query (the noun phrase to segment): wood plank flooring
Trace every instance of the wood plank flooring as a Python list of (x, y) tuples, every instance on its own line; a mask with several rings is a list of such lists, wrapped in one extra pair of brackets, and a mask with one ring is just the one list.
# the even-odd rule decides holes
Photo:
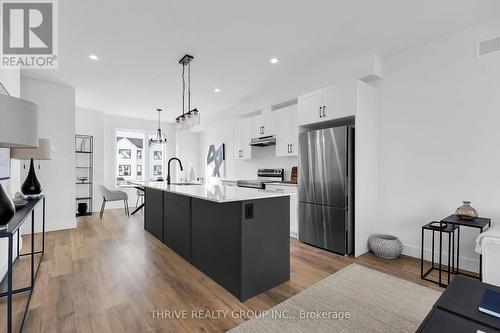
[[(366, 254), (358, 258), (344, 257), (291, 240), (291, 277), (290, 281), (243, 303), (173, 252), (143, 229), (143, 217), (141, 213), (128, 219), (121, 210), (107, 210), (101, 222), (97, 215), (78, 218), (77, 229), (49, 232), (46, 236), (46, 248), (24, 328), (26, 332), (223, 332), (245, 321), (244, 318), (191, 318), (191, 310), (201, 310), (204, 315), (220, 310), (245, 314), (250, 310), (262, 310), (267, 309), (285, 300), (322, 279), (354, 262), (392, 275), (440, 290), (437, 285), (420, 279), (420, 265), (417, 259), (405, 257), (393, 261), (380, 259), (371, 254)], [(29, 258), (24, 258), (15, 265), (15, 287), (21, 287), (29, 282)], [(17, 295), (14, 306), (16, 332), (27, 299), (26, 295)], [(0, 332), (6, 331), (6, 302), (4, 298), (0, 303)], [(24, 236), (25, 249), (30, 245), (29, 237)], [(183, 319), (181, 310), (188, 310), (188, 319)], [(5, 282), (0, 289), (5, 290)]]

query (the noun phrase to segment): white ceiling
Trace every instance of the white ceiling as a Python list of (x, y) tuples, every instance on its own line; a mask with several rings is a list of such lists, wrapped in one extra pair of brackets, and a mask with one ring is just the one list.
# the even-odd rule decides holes
[[(78, 106), (131, 117), (156, 119), (155, 107), (164, 107), (168, 113), (162, 119), (171, 120), (181, 111), (181, 83), (179, 59), (187, 52), (195, 57), (192, 63), (192, 106), (200, 109), (203, 115), (234, 107), (264, 82), (286, 80), (294, 70), (325, 59), (345, 59), (377, 53), (382, 56), (394, 53), (444, 34), (500, 16), (500, 0), (326, 0), (322, 1), (258, 0), (245, 1), (225, 0), (200, 1), (168, 0), (141, 1), (133, 0), (65, 0), (59, 1), (60, 15), (59, 69), (55, 71), (24, 71), (24, 76), (73, 85), (76, 89)], [(88, 54), (97, 54), (101, 59), (95, 63), (88, 58)], [(273, 66), (268, 62), (271, 57), (278, 57), (279, 63)], [(222, 90), (217, 94), (213, 91), (216, 87)]]

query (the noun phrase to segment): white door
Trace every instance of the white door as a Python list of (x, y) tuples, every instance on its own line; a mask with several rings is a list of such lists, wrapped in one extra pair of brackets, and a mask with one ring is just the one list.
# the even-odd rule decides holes
[(321, 120), (322, 121), (342, 118), (355, 115), (355, 81), (349, 81), (341, 84), (325, 88), (323, 96), (323, 108)]
[(298, 130), (297, 113), (298, 113), (297, 109), (297, 105), (292, 105), (290, 108), (290, 156), (297, 156), (298, 154)]
[(291, 132), (290, 134), (291, 126), (291, 107), (287, 107), (274, 111), (276, 114), (276, 156), (290, 156), (290, 150)]
[(276, 122), (275, 118), (276, 116), (275, 112), (268, 112), (262, 115), (262, 136), (271, 136), (276, 134), (276, 127), (275, 129)]
[(298, 204), (297, 187), (288, 185), (271, 184), (265, 186), (266, 190), (275, 191), (286, 193), (290, 193), (290, 236), (297, 238), (298, 232)]
[(240, 145), (241, 145), (242, 153), (242, 159), (245, 160), (251, 159), (251, 147), (249, 144), (251, 140), (252, 137), (253, 123), (252, 119), (248, 119), (243, 121), (242, 122), (242, 139)]
[(252, 119), (252, 138), (258, 138), (263, 136), (263, 116), (257, 116), (253, 118)]
[(323, 101), (323, 90), (318, 91), (314, 92), (298, 97), (298, 125), (304, 125), (313, 123), (318, 122), (321, 120), (320, 116), (322, 111)]
[(233, 158), (236, 159), (242, 159), (243, 157), (243, 147), (242, 142), (243, 134), (242, 136), (243, 126), (241, 122), (237, 122), (233, 130)]

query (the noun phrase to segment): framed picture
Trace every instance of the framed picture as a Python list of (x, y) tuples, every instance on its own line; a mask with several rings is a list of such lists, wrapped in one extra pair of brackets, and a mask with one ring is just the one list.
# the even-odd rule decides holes
[(141, 176), (142, 174), (142, 165), (137, 165), (137, 176)]
[(131, 157), (131, 150), (129, 149), (119, 149), (119, 154), (120, 158), (125, 159), (130, 159)]
[(6, 179), (10, 178), (11, 171), (10, 168), (10, 148), (0, 148), (0, 180), (2, 179)]
[(137, 153), (136, 158), (138, 159), (142, 159), (142, 150), (139, 149), (135, 152)]
[(154, 165), (153, 168), (153, 175), (157, 176), (161, 176), (162, 174), (162, 166), (160, 165)]
[(161, 160), (162, 158), (162, 151), (154, 151), (153, 154), (153, 159), (156, 160)]
[(121, 176), (131, 176), (131, 166), (129, 165), (119, 165), (118, 175)]
[(225, 177), (225, 144), (223, 143), (219, 145), (213, 144), (209, 146), (207, 157), (207, 177)]

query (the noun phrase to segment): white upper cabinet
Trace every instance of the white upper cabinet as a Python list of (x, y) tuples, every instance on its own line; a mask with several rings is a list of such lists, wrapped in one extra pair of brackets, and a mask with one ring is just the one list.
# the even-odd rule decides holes
[(322, 122), (346, 117), (355, 115), (355, 104), (356, 82), (352, 80), (345, 83), (334, 85), (312, 93), (301, 96), (298, 99), (298, 125), (304, 125)]
[(298, 101), (298, 125), (308, 124), (317, 122), (321, 119), (321, 115), (323, 103), (323, 90), (318, 90), (320, 91), (313, 92), (303, 96), (299, 96)]
[(263, 114), (254, 118), (253, 119), (253, 125), (252, 136), (255, 138), (267, 136), (271, 136), (276, 134), (276, 123), (275, 116), (276, 118), (275, 112), (268, 111)]
[(234, 128), (233, 139), (233, 159), (246, 160), (251, 158), (251, 147), (249, 144), (251, 140), (252, 134), (252, 128), (253, 122), (252, 119), (238, 121)]
[(297, 105), (294, 105), (287, 107), (274, 111), (276, 115), (276, 156), (296, 156), (298, 149), (298, 135), (297, 112)]
[(322, 120), (329, 120), (342, 118), (355, 115), (355, 81), (349, 81), (349, 82), (325, 88), (323, 91), (323, 103)]

